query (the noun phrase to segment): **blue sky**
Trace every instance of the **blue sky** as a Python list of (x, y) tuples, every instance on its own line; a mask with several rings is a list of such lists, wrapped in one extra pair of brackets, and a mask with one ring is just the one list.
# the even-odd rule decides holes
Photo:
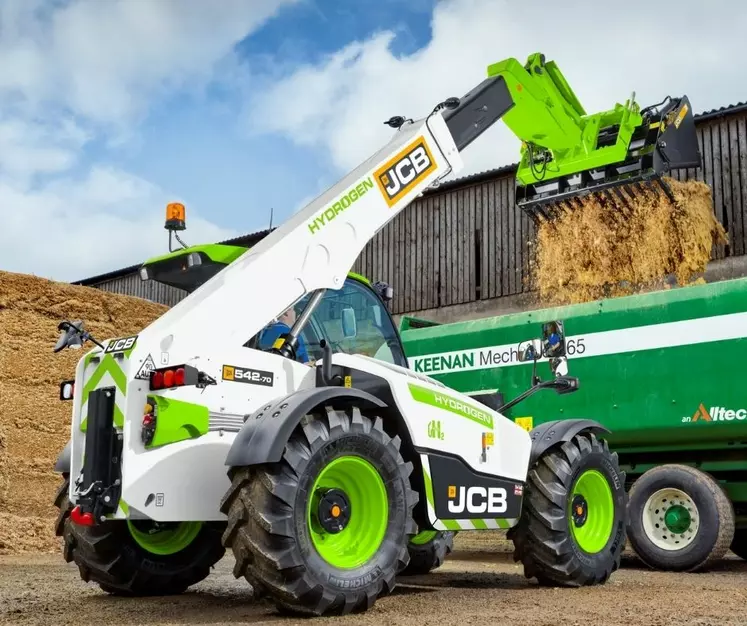
[[(556, 60), (588, 111), (607, 109), (635, 92), (642, 105), (660, 101), (666, 95), (688, 94), (697, 112), (747, 99), (747, 69), (738, 60), (747, 20), (747, 6), (723, 0), (710, 3), (708, 12), (693, 0), (680, 2), (663, 29), (660, 21), (643, 19), (651, 4), (636, 0), (621, 6), (584, 0), (536, 2), (528, 13), (521, 3), (502, 0), (17, 0), (0, 0), (0, 269), (35, 274), (59, 280), (75, 280), (139, 262), (168, 248), (163, 219), (165, 203), (177, 199), (187, 204), (187, 243), (214, 241), (268, 227), (271, 207), (277, 225), (376, 150), (390, 135), (382, 121), (397, 113), (418, 118), (447, 96), (460, 96), (483, 78), (487, 64), (512, 56), (522, 60), (537, 50)], [(518, 158), (518, 141), (499, 123), (468, 149), (461, 175), (504, 165)]]

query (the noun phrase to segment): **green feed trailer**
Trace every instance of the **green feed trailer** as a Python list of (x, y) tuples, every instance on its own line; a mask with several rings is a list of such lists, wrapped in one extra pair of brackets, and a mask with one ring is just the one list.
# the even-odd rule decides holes
[[(611, 431), (607, 438), (627, 475), (629, 499), (628, 540), (642, 561), (655, 569), (679, 571), (704, 570), (723, 557), (729, 549), (747, 560), (747, 394), (742, 357), (747, 349), (747, 278), (614, 299), (449, 324), (438, 324), (411, 317), (402, 318), (401, 334), (411, 367), (494, 406), (528, 430), (558, 418), (595, 418)], [(578, 379), (578, 388), (570, 394), (564, 385), (551, 385), (556, 375), (541, 343), (529, 341), (557, 321), (565, 339), (567, 375)], [(518, 398), (533, 380), (536, 393)]]

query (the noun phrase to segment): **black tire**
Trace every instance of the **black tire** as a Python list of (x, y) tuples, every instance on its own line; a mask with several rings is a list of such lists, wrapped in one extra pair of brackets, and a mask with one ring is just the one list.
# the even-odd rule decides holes
[(111, 594), (129, 596), (177, 595), (207, 577), (211, 569), (223, 556), (225, 552), (221, 538), (225, 523), (205, 523), (197, 536), (186, 549), (174, 554), (162, 556), (150, 553), (139, 546), (131, 536), (126, 521), (114, 520), (92, 527), (78, 526), (70, 520), (71, 505), (68, 497), (69, 477), (63, 474), (63, 482), (55, 498), (55, 504), (59, 510), (55, 528), (56, 535), (63, 538), (63, 556), (66, 562), (75, 562), (83, 581), (96, 583), (104, 591)]
[[(628, 533), (631, 546), (644, 564), (653, 569), (668, 571), (696, 571), (706, 569), (725, 556), (734, 536), (734, 512), (732, 504), (725, 492), (710, 475), (686, 465), (671, 464), (656, 467), (646, 472), (635, 481), (630, 489)], [(652, 541), (644, 526), (644, 512), (648, 499), (660, 490), (667, 488), (678, 489), (686, 494), (696, 506), (699, 525), (691, 542), (682, 549), (665, 550), (659, 547)], [(671, 532), (667, 533), (665, 524), (661, 530), (663, 538), (673, 536)]]
[[(536, 578), (541, 585), (567, 587), (579, 587), (605, 583), (619, 567), (625, 543), (626, 502), (625, 473), (620, 470), (616, 453), (611, 453), (606, 441), (600, 440), (592, 433), (582, 432), (569, 441), (551, 447), (536, 462), (529, 472), (525, 489), (521, 516), (517, 525), (509, 531), (508, 538), (514, 540), (514, 561), (522, 561), (526, 578)], [(576, 480), (587, 470), (595, 470), (600, 473), (611, 491), (613, 508), (611, 529), (603, 546), (592, 553), (582, 550), (572, 531), (573, 522), (569, 517)], [(590, 502), (586, 520), (591, 521), (595, 505)]]
[[(232, 550), (236, 560), (234, 576), (243, 577), (262, 595), (271, 598), (280, 610), (298, 614), (345, 614), (364, 611), (372, 607), (376, 600), (394, 590), (396, 574), (407, 565), (409, 559), (407, 544), (418, 529), (413, 519), (413, 508), (418, 500), (418, 494), (411, 489), (409, 478), (414, 465), (405, 462), (400, 452), (400, 437), (391, 438), (384, 432), (382, 419), (365, 417), (356, 407), (344, 412), (329, 408), (306, 416), (287, 442), (281, 462), (262, 466), (230, 468), (232, 486), (224, 498), (221, 510), (229, 517), (223, 544)], [(389, 512), (383, 542), (369, 560), (354, 569), (339, 569), (323, 560), (313, 545), (307, 522), (307, 505), (313, 497), (309, 493), (322, 469), (336, 458), (349, 455), (361, 456), (372, 465), (384, 481)]]
[(429, 541), (423, 544), (417, 544), (410, 542), (408, 546), (408, 550), (410, 558), (408, 565), (397, 575), (402, 576), (413, 576), (426, 574), (440, 567), (453, 549), (453, 541), (455, 533), (452, 531), (438, 531), (436, 535)]
[(747, 560), (747, 529), (743, 528), (735, 529), (734, 536), (730, 546), (731, 551), (737, 556), (742, 559)]

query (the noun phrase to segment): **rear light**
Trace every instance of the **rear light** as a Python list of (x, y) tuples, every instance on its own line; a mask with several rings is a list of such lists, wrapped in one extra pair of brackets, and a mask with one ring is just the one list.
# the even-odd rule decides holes
[(173, 370), (166, 370), (163, 374), (163, 383), (164, 387), (169, 388), (174, 387), (174, 380), (175, 376)]
[(143, 444), (147, 446), (151, 444), (156, 430), (156, 412), (155, 403), (149, 399), (144, 408), (144, 412), (142, 420), (141, 433), (141, 439)]
[(72, 400), (74, 395), (74, 380), (67, 380), (60, 383), (60, 387), (59, 398), (63, 401), (68, 400)]
[(75, 506), (72, 510), (70, 514), (71, 519), (75, 524), (85, 526), (93, 526), (95, 522), (93, 515), (89, 512), (85, 513), (81, 512), (80, 506)]
[(173, 367), (157, 369), (152, 371), (150, 375), (150, 390), (169, 389), (184, 386), (198, 386), (210, 383), (206, 382), (202, 382), (202, 378), (209, 378), (202, 374), (194, 367), (187, 365), (178, 365)]

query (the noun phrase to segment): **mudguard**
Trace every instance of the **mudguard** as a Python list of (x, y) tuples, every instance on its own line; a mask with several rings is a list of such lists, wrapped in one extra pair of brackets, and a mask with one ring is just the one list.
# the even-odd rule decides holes
[(530, 436), (532, 440), (529, 467), (532, 467), (539, 457), (547, 450), (555, 444), (569, 441), (581, 431), (587, 430), (597, 434), (612, 432), (594, 420), (584, 419), (569, 419), (567, 420), (559, 420), (543, 423), (530, 431)]
[(374, 408), (383, 409), (388, 406), (375, 396), (355, 388), (330, 386), (301, 390), (265, 406), (247, 417), (242, 428), (235, 438), (225, 460), (225, 465), (235, 467), (276, 462), (280, 461), (286, 444), (301, 418), (317, 406), (331, 404), (338, 408), (345, 408), (353, 404), (363, 408)]
[(71, 457), (71, 442), (69, 439), (67, 443), (58, 456), (57, 460), (54, 467), (54, 471), (60, 473), (70, 473)]

